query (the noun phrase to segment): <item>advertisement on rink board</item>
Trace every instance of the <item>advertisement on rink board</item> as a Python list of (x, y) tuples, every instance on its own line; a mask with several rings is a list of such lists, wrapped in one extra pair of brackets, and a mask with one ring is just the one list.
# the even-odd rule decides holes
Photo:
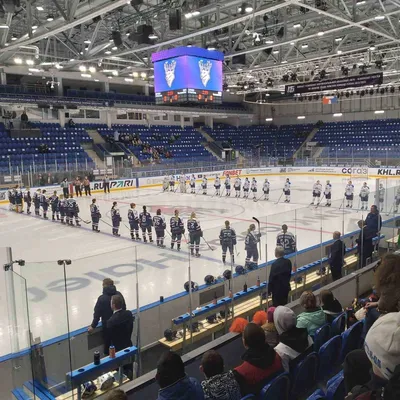
[(377, 169), (372, 169), (372, 174), (380, 176), (400, 176), (400, 169), (388, 168), (379, 168)]
[[(123, 179), (121, 180), (110, 180), (110, 189), (116, 189), (121, 188), (119, 189), (125, 188), (136, 187), (136, 179)], [(103, 190), (104, 186), (103, 181), (90, 182), (91, 190)]]
[(351, 175), (368, 176), (368, 167), (343, 167), (342, 169), (342, 173), (346, 175), (348, 174)]

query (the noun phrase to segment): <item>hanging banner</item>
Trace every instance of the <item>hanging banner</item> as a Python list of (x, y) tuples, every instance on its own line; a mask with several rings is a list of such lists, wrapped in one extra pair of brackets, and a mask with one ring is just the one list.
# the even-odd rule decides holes
[(349, 88), (353, 88), (366, 86), (373, 85), (379, 85), (383, 83), (383, 72), (377, 73), (364, 75), (350, 76), (342, 78), (319, 81), (315, 81), (306, 83), (289, 85), (285, 85), (285, 94), (300, 94), (309, 93), (328, 90), (339, 90)]

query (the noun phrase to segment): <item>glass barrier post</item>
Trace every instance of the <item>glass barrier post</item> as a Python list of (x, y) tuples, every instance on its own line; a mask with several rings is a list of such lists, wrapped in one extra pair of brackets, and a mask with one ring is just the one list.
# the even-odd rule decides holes
[[(138, 350), (136, 360), (137, 358), (137, 376), (141, 375), (142, 368), (141, 363), (141, 343), (140, 330), (141, 326), (140, 321), (140, 307), (139, 284), (138, 265), (137, 258), (138, 260), (137, 253), (137, 246), (135, 246), (135, 268), (136, 290), (136, 323), (137, 329), (136, 346)], [(122, 379), (122, 374), (120, 374), (120, 378)]]
[(292, 301), (293, 299), (293, 298), (297, 298), (297, 286), (298, 282), (297, 277), (298, 276), (297, 271), (298, 266), (297, 262), (298, 252), (297, 231), (297, 211), (296, 209), (294, 210), (295, 216), (294, 220), (295, 224), (295, 259), (294, 263), (295, 281), (295, 289), (294, 296), (292, 296)]

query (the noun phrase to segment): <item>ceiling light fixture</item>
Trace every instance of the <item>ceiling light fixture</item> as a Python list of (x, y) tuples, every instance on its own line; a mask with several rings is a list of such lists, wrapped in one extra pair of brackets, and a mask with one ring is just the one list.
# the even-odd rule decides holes
[(317, 35), (319, 36), (323, 36), (324, 34), (325, 33), (321, 31), (320, 33), (319, 31)]
[(273, 118), (267, 118), (264, 120), (268, 122), (273, 121)]
[(89, 74), (83, 73), (82, 72), (81, 77), (87, 78), (91, 78), (92, 76)]
[(90, 44), (91, 42), (91, 40), (85, 40), (84, 43), (86, 44)]
[(39, 11), (44, 11), (44, 8), (42, 6), (38, 6), (35, 8)]
[(38, 28), (38, 26), (37, 25), (33, 25), (32, 28), (34, 30)]
[(49, 14), (46, 19), (48, 19), (46, 20), (50, 22), (54, 20), (54, 16), (50, 14)]
[(17, 38), (14, 34), (11, 38), (12, 42), (13, 41), (17, 40)]
[(139, 77), (139, 73), (135, 71), (135, 72), (132, 73), (132, 76), (136, 78)]
[(118, 49), (115, 45), (113, 48), (112, 46), (112, 50), (115, 51)]
[(89, 69), (90, 72), (92, 73), (96, 73), (96, 68), (94, 66), (90, 66)]
[(157, 34), (153, 32), (154, 33), (149, 34), (148, 38), (151, 40), (155, 40), (158, 39), (158, 35)]
[(118, 76), (118, 71), (117, 70), (113, 70), (112, 73), (112, 75), (117, 76)]
[(308, 48), (308, 44), (303, 44), (301, 45), (302, 49), (304, 49)]
[(301, 27), (301, 24), (295, 24), (294, 23), (293, 28), (297, 29)]
[(113, 52), (109, 51), (106, 51), (105, 54), (111, 54)]
[(373, 113), (378, 114), (382, 114), (386, 111), (382, 110), (377, 110)]
[(340, 113), (335, 113), (334, 112), (333, 117), (340, 117), (344, 114)]
[(26, 64), (31, 66), (34, 65), (34, 61), (30, 59), (27, 59), (26, 62)]
[(142, 77), (140, 78), (146, 78), (147, 76), (146, 72), (141, 72), (140, 76)]
[(377, 17), (376, 15), (374, 19), (378, 21), (381, 20), (385, 19), (385, 16), (381, 15), (378, 15)]
[(131, 78), (125, 78), (123, 79), (127, 82), (133, 82), (133, 79)]
[(305, 119), (305, 116), (299, 116), (296, 118), (300, 120)]
[(15, 59), (14, 57), (14, 62), (17, 64), (22, 64), (23, 60), (21, 58), (17, 57)]

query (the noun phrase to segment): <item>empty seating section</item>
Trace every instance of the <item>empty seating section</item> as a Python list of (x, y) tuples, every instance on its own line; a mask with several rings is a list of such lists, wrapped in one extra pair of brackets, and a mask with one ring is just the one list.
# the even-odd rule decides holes
[(216, 141), (227, 142), (231, 141), (233, 148), (245, 154), (250, 151), (254, 151), (257, 146), (261, 145), (260, 152), (261, 155), (267, 155), (271, 157), (291, 157), (293, 154), (304, 141), (306, 136), (310, 133), (313, 128), (313, 124), (283, 125), (279, 127), (275, 126), (256, 125), (252, 126), (241, 126), (237, 128), (226, 124), (219, 124), (212, 129), (209, 127), (203, 127), (204, 130), (212, 136)]
[(82, 90), (68, 89), (66, 93), (68, 97), (77, 97), (98, 99), (105, 100), (113, 100), (111, 101), (118, 100), (127, 102), (131, 102), (138, 103), (136, 102), (145, 103), (155, 103), (155, 96), (148, 96), (137, 94), (127, 94), (111, 92), (106, 92), (86, 90)]
[(326, 123), (319, 129), (314, 139), (320, 146), (325, 147), (321, 155), (321, 157), (363, 158), (372, 157), (373, 159), (380, 158), (396, 158), (400, 157), (400, 119), (387, 119), (385, 120), (370, 120), (346, 122)]
[[(188, 127), (182, 128), (178, 126), (153, 126), (116, 124), (109, 128), (106, 127), (98, 128), (98, 132), (105, 138), (108, 136), (114, 137), (114, 132), (123, 133), (127, 133), (139, 136), (141, 144), (137, 145), (129, 144), (128, 149), (141, 161), (148, 160), (153, 156), (142, 147), (147, 144), (156, 149), (162, 148), (172, 153), (172, 158), (168, 158), (169, 161), (174, 162), (207, 161), (215, 161), (216, 159), (205, 149), (201, 143), (204, 139), (200, 133), (192, 127)], [(166, 159), (166, 153), (160, 154), (161, 159)], [(175, 142), (172, 138), (173, 135), (176, 139)]]
[[(9, 173), (11, 168), (13, 173), (23, 170), (28, 170), (31, 166), (33, 171), (38, 171), (38, 172), (71, 169), (78, 169), (82, 170), (94, 168), (93, 160), (87, 155), (81, 145), (81, 143), (90, 143), (92, 140), (84, 129), (79, 127), (71, 128), (61, 128), (60, 124), (50, 123), (32, 123), (33, 127), (41, 129), (42, 137), (30, 138), (11, 138), (5, 128), (3, 124), (0, 124), (0, 172)], [(47, 145), (48, 149), (48, 153), (42, 155), (39, 150), (39, 145)]]

